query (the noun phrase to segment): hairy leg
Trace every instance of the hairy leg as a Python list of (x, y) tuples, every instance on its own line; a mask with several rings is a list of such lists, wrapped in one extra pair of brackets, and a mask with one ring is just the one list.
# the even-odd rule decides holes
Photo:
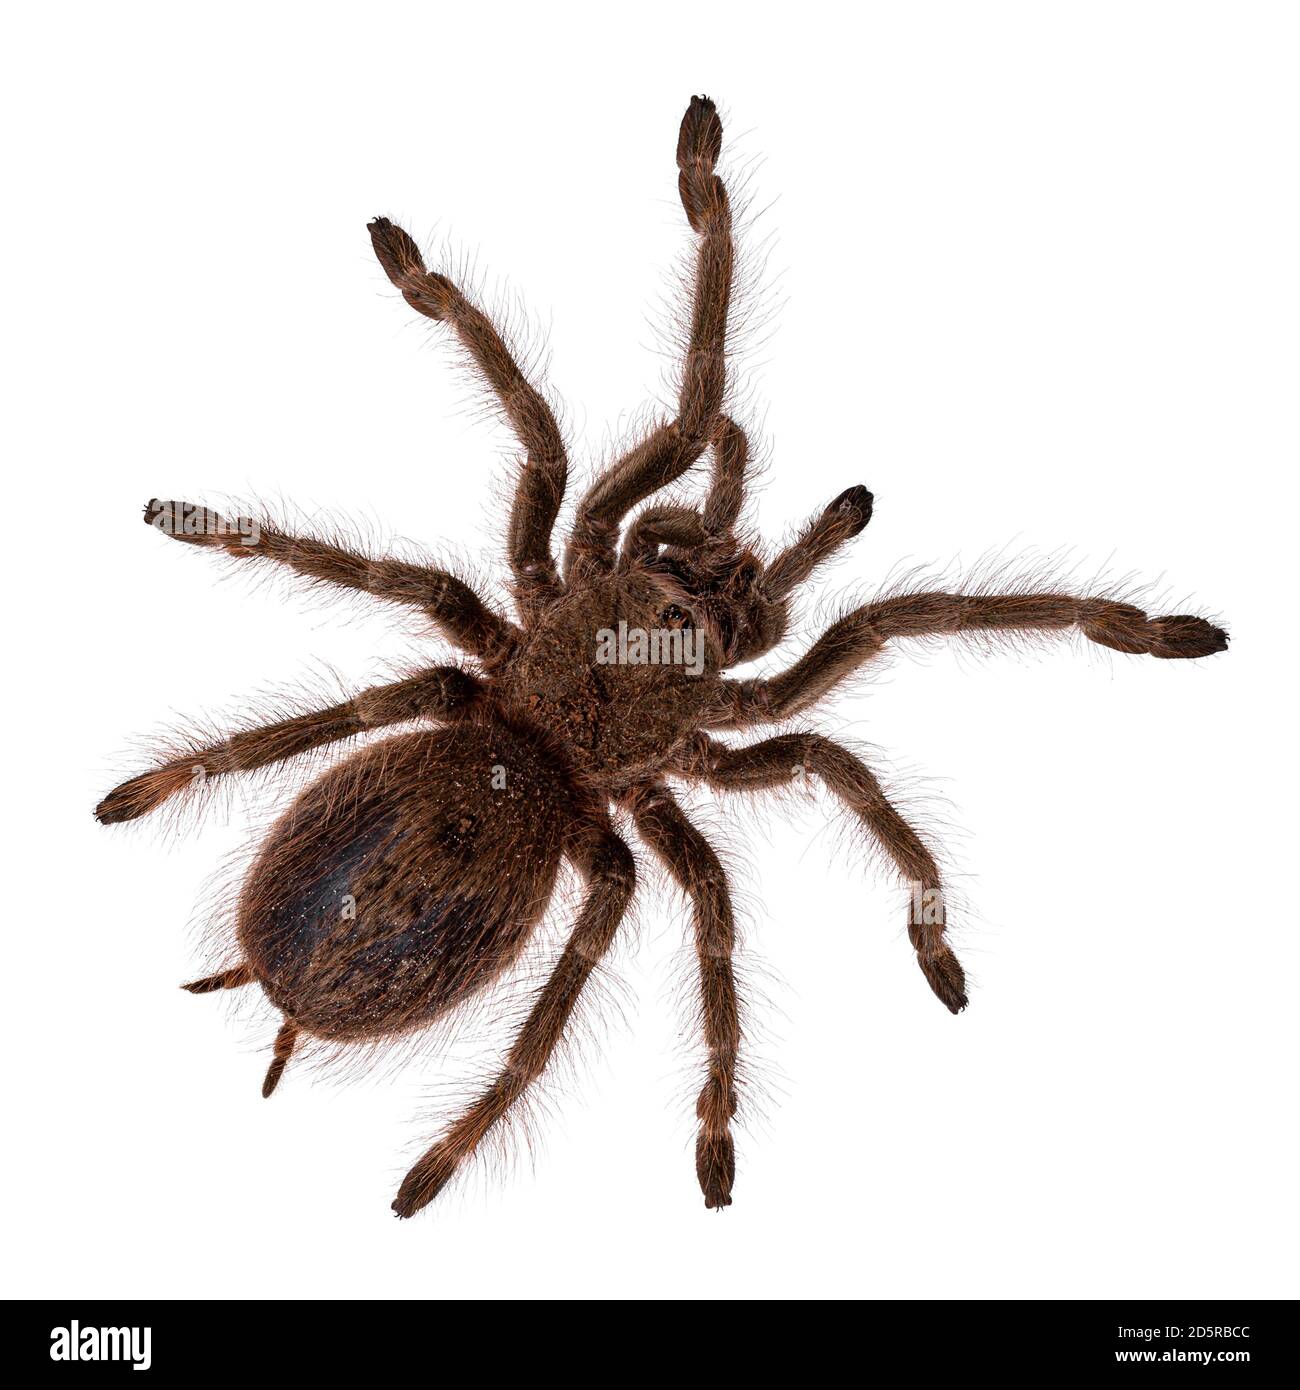
[(726, 874), (714, 850), (685, 815), (669, 791), (660, 785), (635, 788), (627, 798), (638, 832), (691, 900), (695, 926), (695, 944), (700, 977), (700, 1016), (708, 1058), (707, 1078), (696, 1105), (700, 1125), (696, 1147), (697, 1175), (708, 1209), (730, 1206), (735, 1173), (734, 1145), (729, 1124), (737, 1109), (736, 1073), (741, 1031), (733, 964), (735, 939), (734, 918)]
[(913, 895), (908, 930), (921, 970), (936, 995), (954, 1015), (967, 1005), (963, 969), (945, 939), (945, 919), (942, 884), (937, 864), (923, 842), (886, 798), (874, 774), (852, 753), (819, 734), (803, 733), (775, 737), (745, 748), (732, 749), (701, 735), (681, 769), (718, 789), (748, 791), (785, 786), (808, 774), (819, 777), (849, 809), (890, 858)]
[(444, 571), (391, 559), (374, 560), (325, 541), (291, 535), (259, 523), (254, 529), (243, 518), (232, 522), (212, 510), (183, 501), (152, 499), (143, 512), (146, 523), (175, 540), (216, 549), (239, 560), (274, 560), (313, 581), (369, 593), (378, 598), (411, 606), (427, 614), (453, 643), (492, 666), (501, 664), (512, 652), (521, 634), (515, 626), (488, 607), (466, 583)]
[(375, 252), (387, 276), (419, 314), (450, 325), (480, 378), (494, 395), (526, 454), (511, 510), (507, 547), (518, 600), (526, 618), (557, 598), (562, 588), (550, 547), (552, 530), (565, 492), (568, 466), (561, 432), (550, 406), (525, 376), (490, 319), (445, 276), (429, 272), (412, 237), (385, 217), (368, 224)]
[(995, 596), (969, 596), (941, 593), (902, 594), (855, 610), (834, 623), (792, 668), (772, 678), (725, 683), (716, 718), (708, 719), (708, 728), (736, 728), (785, 718), (808, 708), (893, 639), (967, 633), (1063, 632), (1077, 627), (1089, 640), (1121, 652), (1167, 658), (1198, 658), (1227, 649), (1227, 632), (1196, 615), (1151, 616), (1134, 606), (1110, 600), (1050, 593)]
[(514, 1042), (501, 1074), (409, 1171), (392, 1205), (399, 1216), (409, 1217), (433, 1200), (463, 1163), (545, 1069), (561, 1039), (583, 987), (612, 942), (635, 888), (635, 865), (629, 849), (605, 821), (572, 856), (587, 879), (587, 892), (575, 928), (555, 969), (537, 997)]
[(703, 454), (718, 425), (726, 384), (726, 337), (734, 258), (729, 200), (724, 185), (714, 171), (721, 147), (722, 127), (712, 100), (694, 97), (681, 124), (677, 152), (680, 194), (690, 226), (699, 237), (688, 340), (676, 419), (662, 426), (607, 470), (582, 498), (566, 553), (566, 569), (575, 575), (612, 569), (618, 525), (629, 510), (653, 492), (675, 480)]
[(423, 717), (442, 718), (464, 710), (483, 688), (477, 679), (456, 667), (438, 667), (389, 685), (374, 687), (339, 705), (240, 732), (217, 744), (192, 750), (118, 786), (99, 803), (94, 814), (103, 825), (128, 821), (153, 811), (174, 795), (185, 793), (215, 777), (262, 768), (375, 727)]

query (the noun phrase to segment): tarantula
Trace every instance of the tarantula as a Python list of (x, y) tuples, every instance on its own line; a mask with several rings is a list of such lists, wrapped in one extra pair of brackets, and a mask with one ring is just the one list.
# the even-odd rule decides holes
[[(384, 726), (415, 721), (430, 726), (369, 744), (309, 784), (273, 826), (244, 880), (237, 907), (238, 963), (184, 987), (198, 993), (257, 983), (283, 1016), (262, 1094), (272, 1093), (301, 1034), (342, 1044), (405, 1035), (452, 1011), (517, 961), (548, 904), (562, 860), (576, 866), (586, 887), (568, 942), (521, 1026), (498, 1076), (409, 1171), (392, 1206), (404, 1218), (428, 1204), (546, 1069), (584, 986), (611, 945), (634, 892), (634, 857), (611, 823), (610, 806), (621, 809), (691, 902), (707, 1069), (697, 1106), (696, 1170), (708, 1209), (732, 1203), (740, 1016), (733, 966), (733, 910), (727, 877), (716, 853), (683, 812), (667, 783), (673, 777), (746, 792), (778, 787), (812, 773), (838, 797), (914, 888), (908, 933), (926, 981), (953, 1014), (967, 1005), (963, 970), (946, 939), (940, 873), (928, 847), (885, 797), (875, 775), (856, 756), (817, 732), (793, 732), (734, 748), (711, 735), (786, 721), (808, 709), (893, 640), (942, 634), (1080, 630), (1090, 640), (1124, 653), (1188, 659), (1224, 650), (1227, 634), (1197, 615), (1156, 617), (1113, 599), (1049, 592), (998, 595), (910, 591), (843, 615), (788, 670), (766, 678), (726, 679), (724, 671), (769, 652), (786, 634), (790, 594), (871, 520), (873, 497), (862, 485), (847, 489), (768, 560), (736, 538), (750, 458), (745, 432), (726, 414), (729, 310), (735, 254), (728, 192), (716, 171), (723, 130), (712, 100), (692, 98), (676, 145), (680, 197), (697, 243), (678, 409), (597, 477), (580, 498), (561, 566), (550, 547), (569, 472), (557, 419), (487, 316), (445, 275), (427, 270), (413, 238), (382, 216), (368, 226), (379, 263), (414, 311), (450, 327), (523, 449), (506, 538), (518, 624), (497, 611), (451, 573), (393, 559), (373, 560), (338, 545), (173, 502), (150, 502), (145, 519), (174, 538), (417, 608), (478, 664), (434, 666), (341, 703), (196, 747), (115, 788), (95, 811), (101, 823), (130, 821), (203, 781), (260, 768)], [(712, 474), (703, 506), (649, 505), (619, 534), (626, 515), (708, 455)]]

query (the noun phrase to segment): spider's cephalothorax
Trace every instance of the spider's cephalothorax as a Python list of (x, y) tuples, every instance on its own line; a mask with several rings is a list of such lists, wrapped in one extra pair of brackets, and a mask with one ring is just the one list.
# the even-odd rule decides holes
[[(523, 1022), (499, 1076), (413, 1167), (393, 1204), (403, 1217), (427, 1205), (545, 1070), (586, 982), (611, 944), (634, 890), (634, 859), (609, 818), (617, 806), (692, 902), (706, 1074), (698, 1102), (697, 1174), (709, 1208), (730, 1205), (735, 1166), (731, 1133), (742, 1032), (733, 965), (733, 908), (721, 862), (669, 791), (670, 778), (750, 793), (814, 774), (839, 798), (914, 889), (909, 935), (926, 981), (954, 1014), (966, 1005), (963, 971), (946, 940), (940, 875), (932, 854), (857, 756), (815, 731), (795, 731), (734, 748), (711, 734), (781, 723), (809, 708), (894, 639), (948, 634), (1079, 630), (1091, 640), (1125, 653), (1197, 658), (1224, 649), (1226, 633), (1198, 616), (1153, 617), (1126, 603), (1056, 590), (1002, 595), (911, 591), (859, 607), (838, 619), (790, 669), (762, 679), (728, 680), (725, 669), (768, 652), (785, 634), (791, 592), (871, 519), (872, 496), (860, 485), (841, 494), (778, 553), (761, 556), (736, 538), (749, 469), (746, 435), (726, 413), (728, 318), (734, 257), (729, 196), (715, 171), (723, 133), (713, 102), (695, 97), (682, 122), (677, 152), (680, 196), (698, 245), (677, 410), (600, 475), (580, 497), (561, 566), (552, 553), (552, 533), (569, 477), (564, 445), (551, 408), (523, 374), (491, 321), (445, 276), (427, 270), (412, 238), (382, 217), (369, 226), (378, 259), (411, 308), (449, 326), (523, 449), (506, 542), (518, 623), (497, 612), (463, 582), (440, 569), (366, 555), (269, 525), (240, 525), (181, 502), (150, 502), (145, 519), (172, 538), (219, 550), (241, 562), (276, 561), (303, 576), (418, 608), (475, 663), (431, 667), (333, 706), (187, 748), (113, 790), (96, 809), (103, 823), (131, 820), (213, 778), (260, 768), (388, 725), (424, 725), (363, 747), (310, 784), (276, 822), (247, 874), (237, 907), (238, 961), (189, 987), (197, 993), (257, 982), (284, 1016), (263, 1090), (272, 1092), (301, 1034), (342, 1043), (406, 1034), (444, 1015), (501, 975), (524, 950), (566, 859), (586, 880), (585, 896), (563, 953)], [(708, 454), (712, 476), (703, 505), (653, 504), (627, 516)]]

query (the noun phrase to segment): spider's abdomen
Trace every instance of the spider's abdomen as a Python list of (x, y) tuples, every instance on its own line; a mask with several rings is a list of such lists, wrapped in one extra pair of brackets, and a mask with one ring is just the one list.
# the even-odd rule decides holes
[(498, 727), (462, 724), (440, 730), (406, 735), (364, 749), (311, 784), (277, 822), (246, 879), (239, 907), (238, 930), (244, 955), (271, 999), (301, 1029), (321, 1037), (344, 1040), (398, 1034), (424, 1024), (487, 984), (517, 958), (550, 898), (571, 813), (560, 775), (525, 738)]

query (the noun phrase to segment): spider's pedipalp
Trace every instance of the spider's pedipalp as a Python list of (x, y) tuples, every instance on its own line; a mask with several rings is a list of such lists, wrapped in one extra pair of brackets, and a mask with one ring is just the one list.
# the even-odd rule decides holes
[(376, 216), (367, 226), (375, 255), (388, 278), (403, 294), (417, 311), (438, 320), (445, 317), (446, 304), (441, 292), (451, 284), (441, 275), (430, 276), (417, 243), (406, 231), (385, 216)]
[(817, 567), (828, 559), (849, 540), (860, 534), (871, 520), (874, 502), (873, 495), (861, 484), (840, 494), (815, 518), (806, 524), (794, 542), (783, 550), (768, 566), (761, 581), (763, 590), (771, 599), (784, 599), (809, 578)]
[(729, 556), (736, 548), (734, 530), (743, 502), (749, 455), (748, 441), (743, 430), (728, 417), (720, 417), (711, 443), (713, 466), (709, 490), (702, 509), (696, 509), (674, 504), (650, 507), (640, 513), (625, 534), (619, 564), (650, 558), (662, 546), (688, 550), (711, 543)]
[(750, 460), (748, 440), (745, 433), (735, 421), (723, 415), (720, 420), (712, 442), (713, 470), (710, 488), (703, 511), (705, 528), (713, 534), (726, 537), (733, 534), (745, 501), (745, 489)]
[(692, 548), (703, 544), (711, 538), (700, 512), (694, 509), (680, 506), (647, 507), (626, 530), (620, 560), (620, 567), (653, 559), (664, 545)]

